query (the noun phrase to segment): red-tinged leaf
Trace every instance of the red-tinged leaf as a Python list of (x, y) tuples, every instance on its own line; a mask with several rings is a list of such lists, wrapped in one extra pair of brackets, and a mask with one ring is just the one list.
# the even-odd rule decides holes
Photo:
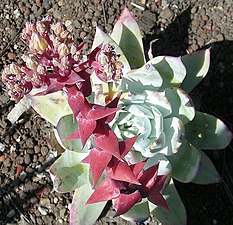
[(56, 92), (64, 88), (65, 84), (63, 83), (56, 82), (58, 81), (55, 79), (50, 79), (50, 81), (46, 90), (38, 93), (34, 95), (36, 96), (40, 96)]
[(76, 131), (72, 134), (63, 140), (73, 140), (80, 139), (79, 130)]
[(120, 142), (119, 141), (119, 146), (121, 157), (124, 158), (125, 156), (130, 150), (135, 142), (139, 135), (137, 135), (133, 137)]
[(138, 177), (139, 182), (142, 184), (145, 189), (150, 189), (155, 183), (158, 171), (158, 164), (155, 165), (149, 168), (144, 171), (141, 172)]
[(122, 188), (122, 184), (121, 186), (120, 182), (113, 180), (112, 179), (107, 177), (107, 178), (103, 180), (94, 192), (90, 197), (86, 203), (87, 204), (91, 204), (93, 203), (105, 201), (115, 199), (120, 195), (120, 189)]
[(63, 82), (67, 85), (73, 85), (79, 82), (81, 82), (85, 80), (81, 78), (76, 72), (72, 71), (71, 72), (67, 80), (66, 80)]
[(92, 104), (91, 110), (88, 112), (87, 117), (87, 118), (91, 119), (95, 119), (96, 120), (101, 119), (115, 113), (116, 112), (122, 108), (108, 108), (104, 106), (96, 105)]
[(155, 204), (156, 205), (166, 209), (169, 209), (168, 205), (165, 199), (164, 198), (161, 193), (156, 192), (152, 193), (154, 192), (150, 192), (149, 196), (147, 197), (149, 201)]
[(79, 88), (81, 92), (82, 92), (85, 97), (86, 97), (90, 96), (92, 92), (92, 88), (90, 80), (90, 78), (87, 78), (85, 81), (85, 82), (80, 83)]
[(84, 104), (84, 97), (82, 93), (82, 92), (79, 91), (76, 85), (73, 85), (73, 87), (66, 88), (68, 91), (68, 101), (69, 105), (72, 110), (74, 117), (75, 119), (81, 110)]
[(108, 116), (112, 114), (121, 109), (122, 108), (108, 108), (105, 106), (103, 106), (95, 104), (91, 104), (85, 100), (84, 105), (82, 109), (82, 113), (81, 111), (83, 117), (87, 119), (89, 119), (98, 120)]
[(138, 177), (139, 174), (142, 170), (146, 162), (146, 160), (139, 162), (135, 164), (130, 165), (130, 167), (132, 171), (136, 178), (137, 177)]
[(84, 159), (80, 162), (89, 164), (90, 163), (89, 158), (89, 154), (88, 156), (84, 158)]
[[(81, 72), (84, 71), (89, 72), (90, 63), (88, 60), (80, 64), (76, 67), (74, 69), (75, 72), (79, 74), (79, 76), (85, 80), (86, 77), (83, 77)], [(90, 77), (91, 72), (89, 75)]]
[(101, 49), (103, 45), (103, 43), (102, 43), (99, 45), (94, 49), (93, 50), (90, 54), (89, 57), (91, 65), (93, 61), (95, 61), (96, 56), (99, 52)]
[(83, 118), (79, 118), (77, 119), (78, 123), (78, 129), (79, 133), (82, 143), (83, 146), (85, 146), (86, 142), (93, 133), (96, 127), (96, 121), (94, 120), (90, 120)]
[(114, 132), (109, 128), (104, 134), (100, 134), (100, 135), (95, 133), (94, 137), (94, 141), (97, 147), (104, 151), (105, 151), (115, 156), (116, 158), (121, 159), (120, 153), (119, 150), (119, 143), (117, 138)]
[[(111, 108), (116, 108), (118, 104), (121, 94), (122, 93), (119, 93), (116, 98), (106, 105), (106, 107)], [(107, 124), (111, 122), (114, 118), (116, 114), (117, 113), (114, 113), (108, 116), (109, 117), (104, 118), (104, 122)]]
[(163, 187), (165, 180), (166, 182), (167, 176), (165, 175), (158, 175), (156, 179), (155, 185), (153, 186), (157, 186), (155, 187), (159, 188), (160, 191)]
[(85, 41), (81, 42), (77, 47), (77, 50), (78, 52), (82, 50), (86, 42)]
[(93, 148), (90, 152), (89, 157), (89, 161), (92, 174), (93, 180), (93, 186), (95, 186), (104, 170), (110, 161), (112, 157), (112, 155), (107, 152), (103, 151), (100, 151), (95, 148)]
[(119, 161), (118, 159), (114, 158), (111, 163), (111, 166), (108, 166), (107, 169), (107, 173), (109, 177), (115, 180), (123, 181), (128, 182), (134, 184), (140, 185), (139, 181), (137, 179), (133, 173), (131, 169), (128, 164), (124, 161)]
[(139, 191), (136, 191), (130, 194), (121, 194), (115, 202), (113, 206), (113, 207), (116, 211), (116, 215), (115, 213), (114, 217), (121, 215), (125, 213), (137, 203), (141, 201), (141, 195)]

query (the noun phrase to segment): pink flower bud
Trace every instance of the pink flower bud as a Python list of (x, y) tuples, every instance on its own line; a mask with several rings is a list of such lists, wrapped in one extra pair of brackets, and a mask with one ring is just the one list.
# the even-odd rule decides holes
[(42, 36), (35, 32), (33, 32), (31, 38), (31, 43), (32, 43), (35, 50), (40, 51), (45, 51), (46, 47), (47, 49), (48, 44), (44, 38)]
[(26, 61), (26, 65), (29, 69), (33, 70), (37, 70), (36, 69), (38, 65), (38, 62), (35, 56), (31, 55), (29, 55)]
[(36, 70), (38, 74), (42, 74), (41, 75), (45, 74), (45, 70), (44, 66), (40, 65), (38, 65), (37, 70)]
[(70, 33), (66, 30), (64, 30), (64, 31), (60, 33), (60, 37), (63, 39), (64, 39), (68, 38), (69, 34)]
[(65, 43), (61, 43), (58, 47), (58, 53), (61, 57), (66, 56), (70, 53), (70, 51), (68, 47)]
[(64, 25), (60, 22), (56, 23), (51, 25), (51, 30), (53, 30), (56, 35), (59, 36), (60, 36), (60, 35), (64, 30)]
[(39, 21), (36, 23), (36, 30), (40, 33), (44, 33), (46, 30), (46, 25), (43, 23), (45, 22)]
[(10, 68), (10, 73), (16, 75), (21, 73), (21, 69), (17, 64), (13, 63), (11, 64), (10, 65), (9, 70)]

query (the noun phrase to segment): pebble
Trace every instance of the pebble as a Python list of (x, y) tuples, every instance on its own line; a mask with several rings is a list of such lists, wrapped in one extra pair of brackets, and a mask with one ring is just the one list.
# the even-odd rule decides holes
[(47, 155), (49, 150), (48, 147), (44, 146), (42, 146), (41, 149), (41, 153), (43, 156)]
[(11, 52), (10, 51), (7, 55), (8, 59), (10, 60), (14, 60), (16, 56), (15, 57), (15, 53)]
[(24, 156), (24, 160), (25, 164), (28, 164), (26, 165), (30, 164), (31, 160), (31, 158), (29, 154), (25, 154)]
[(7, 214), (6, 216), (7, 218), (11, 218), (15, 216), (16, 215), (16, 211), (13, 209), (11, 209)]
[(173, 18), (174, 16), (174, 12), (168, 7), (164, 9), (160, 14), (160, 16), (166, 20), (169, 20)]
[(217, 41), (223, 41), (224, 39), (224, 38), (223, 34), (220, 33), (216, 35), (215, 38)]
[(22, 171), (19, 176), (19, 180), (22, 181), (24, 181), (27, 176), (27, 173), (24, 171)]
[(41, 150), (39, 146), (37, 144), (35, 147), (34, 145), (34, 150), (35, 154), (38, 154)]
[(34, 143), (32, 138), (30, 138), (26, 140), (26, 144), (28, 148), (33, 148), (34, 147)]
[(55, 205), (56, 204), (57, 204), (59, 200), (57, 197), (54, 197), (53, 201)]
[(44, 216), (48, 214), (48, 209), (44, 207), (39, 206), (38, 209), (42, 216), (43, 215)]

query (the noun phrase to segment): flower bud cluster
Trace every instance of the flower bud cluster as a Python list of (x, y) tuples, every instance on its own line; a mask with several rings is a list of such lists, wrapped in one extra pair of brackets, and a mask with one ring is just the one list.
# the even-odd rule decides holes
[[(21, 98), (24, 94), (29, 92), (33, 87), (38, 88), (44, 86), (48, 86), (52, 83), (51, 79), (59, 80), (60, 79), (67, 80), (74, 69), (84, 62), (86, 60), (82, 53), (83, 44), (76, 46), (72, 36), (63, 23), (53, 23), (52, 18), (48, 16), (40, 21), (33, 23), (26, 22), (26, 26), (21, 35), (22, 39), (29, 48), (28, 52), (21, 57), (25, 63), (25, 65), (21, 67), (15, 64), (6, 67), (3, 73), (3, 79), (9, 91), (9, 93), (12, 99)], [(8, 68), (16, 68), (15, 71)], [(27, 89), (30, 85), (30, 90)]]
[(122, 73), (123, 63), (118, 60), (119, 58), (119, 54), (118, 56), (116, 52), (114, 46), (109, 44), (104, 44), (99, 51), (96, 56), (96, 61), (98, 64), (98, 69), (95, 70), (96, 74), (100, 80), (104, 81), (105, 82), (115, 81), (115, 82), (119, 81), (122, 77)]
[(20, 66), (14, 63), (12, 63), (4, 68), (2, 75), (2, 80), (4, 84), (5, 84), (8, 90), (8, 94), (10, 95), (12, 100), (16, 100), (20, 98), (31, 90), (31, 84), (26, 81), (25, 76), (25, 75), (21, 70)]

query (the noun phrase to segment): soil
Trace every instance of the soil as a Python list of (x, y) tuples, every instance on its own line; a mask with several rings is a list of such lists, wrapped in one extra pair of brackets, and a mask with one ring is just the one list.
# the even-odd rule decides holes
[[(96, 24), (106, 32), (110, 32), (125, 4), (135, 16), (141, 28), (146, 52), (148, 51), (150, 41), (155, 40), (152, 46), (153, 55), (169, 55), (178, 56), (204, 48), (211, 47), (211, 66), (207, 76), (195, 89), (192, 94), (200, 99), (198, 108), (203, 111), (219, 117), (232, 129), (233, 119), (233, 100), (232, 96), (233, 88), (233, 4), (231, 0), (198, 1), (194, 0), (163, 0), (147, 1), (146, 5), (139, 4), (144, 1), (135, 1), (117, 0), (113, 1), (95, 0), (90, 1), (82, 0), (75, 1), (71, 0), (0, 0), (0, 71), (4, 65), (14, 61), (21, 62), (21, 56), (26, 47), (20, 40), (19, 34), (27, 20), (34, 21), (50, 14), (56, 19), (71, 23), (78, 43), (85, 37), (90, 47)], [(53, 127), (41, 118), (31, 109), (24, 113), (14, 125), (10, 123), (7, 116), (15, 104), (8, 96), (3, 85), (0, 80), (0, 215), (0, 224), (47, 224), (69, 224), (69, 208), (72, 198), (72, 194), (60, 194), (53, 191), (52, 184), (49, 175), (46, 171), (55, 159), (52, 154), (54, 150), (47, 142), (49, 132)], [(216, 151), (206, 151), (214, 163), (222, 177), (222, 182), (218, 184), (206, 185), (182, 184), (176, 181), (176, 186), (187, 210), (188, 220), (188, 225), (233, 225), (233, 162), (232, 143), (227, 149)], [(133, 224), (124, 221), (120, 218), (112, 218), (112, 210), (95, 224)], [(154, 219), (150, 219), (144, 224), (157, 224)], [(132, 5), (132, 2), (142, 6), (144, 10)]]

